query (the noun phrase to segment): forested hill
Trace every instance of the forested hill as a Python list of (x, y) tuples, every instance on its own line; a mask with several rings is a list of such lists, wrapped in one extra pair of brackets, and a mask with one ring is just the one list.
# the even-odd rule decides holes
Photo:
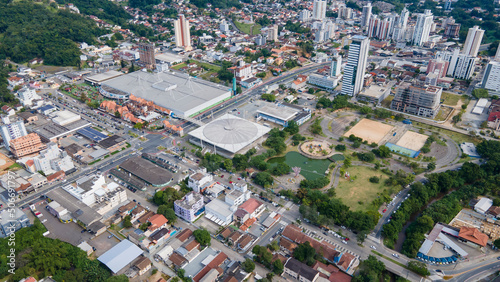
[(79, 62), (79, 58), (80, 52), (75, 42), (83, 42), (94, 43), (96, 36), (104, 34), (103, 30), (99, 29), (93, 21), (81, 15), (72, 13), (65, 10), (59, 10), (52, 5), (50, 6), (44, 4), (27, 1), (22, 1), (9, 3), (9, 0), (0, 0), (0, 59), (9, 58), (15, 62), (19, 63), (23, 63), (34, 58), (39, 57), (44, 59), (45, 64), (56, 65), (76, 66)]

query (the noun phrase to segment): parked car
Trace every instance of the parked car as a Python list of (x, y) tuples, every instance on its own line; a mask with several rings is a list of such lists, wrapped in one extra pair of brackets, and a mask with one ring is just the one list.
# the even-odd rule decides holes
[(376, 247), (372, 245), (372, 246), (369, 247), (373, 249), (376, 250)]

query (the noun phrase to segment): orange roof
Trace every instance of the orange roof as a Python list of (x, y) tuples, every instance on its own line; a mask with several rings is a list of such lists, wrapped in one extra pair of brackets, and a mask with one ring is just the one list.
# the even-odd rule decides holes
[(240, 226), (240, 229), (243, 231), (245, 231), (256, 222), (256, 218), (251, 218), (247, 220), (246, 220), (243, 225)]
[(251, 198), (245, 202), (238, 208), (243, 209), (246, 211), (250, 214), (251, 214), (258, 208), (262, 205), (262, 203), (255, 199)]
[(218, 268), (228, 257), (224, 252), (221, 252), (205, 267), (192, 279), (196, 282), (197, 282), (201, 280), (210, 270)]
[(34, 161), (31, 159), (27, 161), (26, 164), (27, 167), (32, 167), (30, 166), (34, 165)]
[(483, 247), (487, 245), (488, 240), (488, 236), (485, 234), (480, 232), (477, 228), (469, 227), (461, 227), (459, 233), (459, 237), (479, 245)]
[(148, 220), (151, 224), (151, 226), (147, 229), (154, 230), (162, 226), (168, 222), (168, 221), (163, 215), (159, 214), (155, 214)]

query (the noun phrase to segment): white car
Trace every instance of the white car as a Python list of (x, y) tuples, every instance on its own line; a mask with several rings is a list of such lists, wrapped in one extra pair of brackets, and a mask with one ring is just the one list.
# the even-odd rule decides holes
[(372, 245), (372, 246), (369, 247), (373, 249), (376, 250), (376, 247)]
[(395, 257), (398, 258), (399, 258), (399, 255), (395, 253), (391, 255)]

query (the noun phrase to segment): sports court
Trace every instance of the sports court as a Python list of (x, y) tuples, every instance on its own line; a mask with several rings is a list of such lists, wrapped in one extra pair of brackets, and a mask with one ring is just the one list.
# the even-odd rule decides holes
[(420, 134), (412, 131), (408, 131), (399, 139), (401, 140), (397, 141), (396, 145), (416, 151), (420, 150), (424, 145), (428, 137), (427, 135)]
[(407, 156), (411, 158), (417, 158), (420, 153), (420, 151), (412, 150), (389, 142), (384, 145), (389, 148), (392, 152), (397, 153), (402, 155)]
[(386, 135), (393, 129), (393, 126), (385, 124), (375, 121), (367, 119), (362, 119), (352, 128), (348, 132), (343, 135), (347, 137), (352, 134), (360, 138), (369, 142), (370, 143), (374, 142), (378, 144), (384, 137)]

